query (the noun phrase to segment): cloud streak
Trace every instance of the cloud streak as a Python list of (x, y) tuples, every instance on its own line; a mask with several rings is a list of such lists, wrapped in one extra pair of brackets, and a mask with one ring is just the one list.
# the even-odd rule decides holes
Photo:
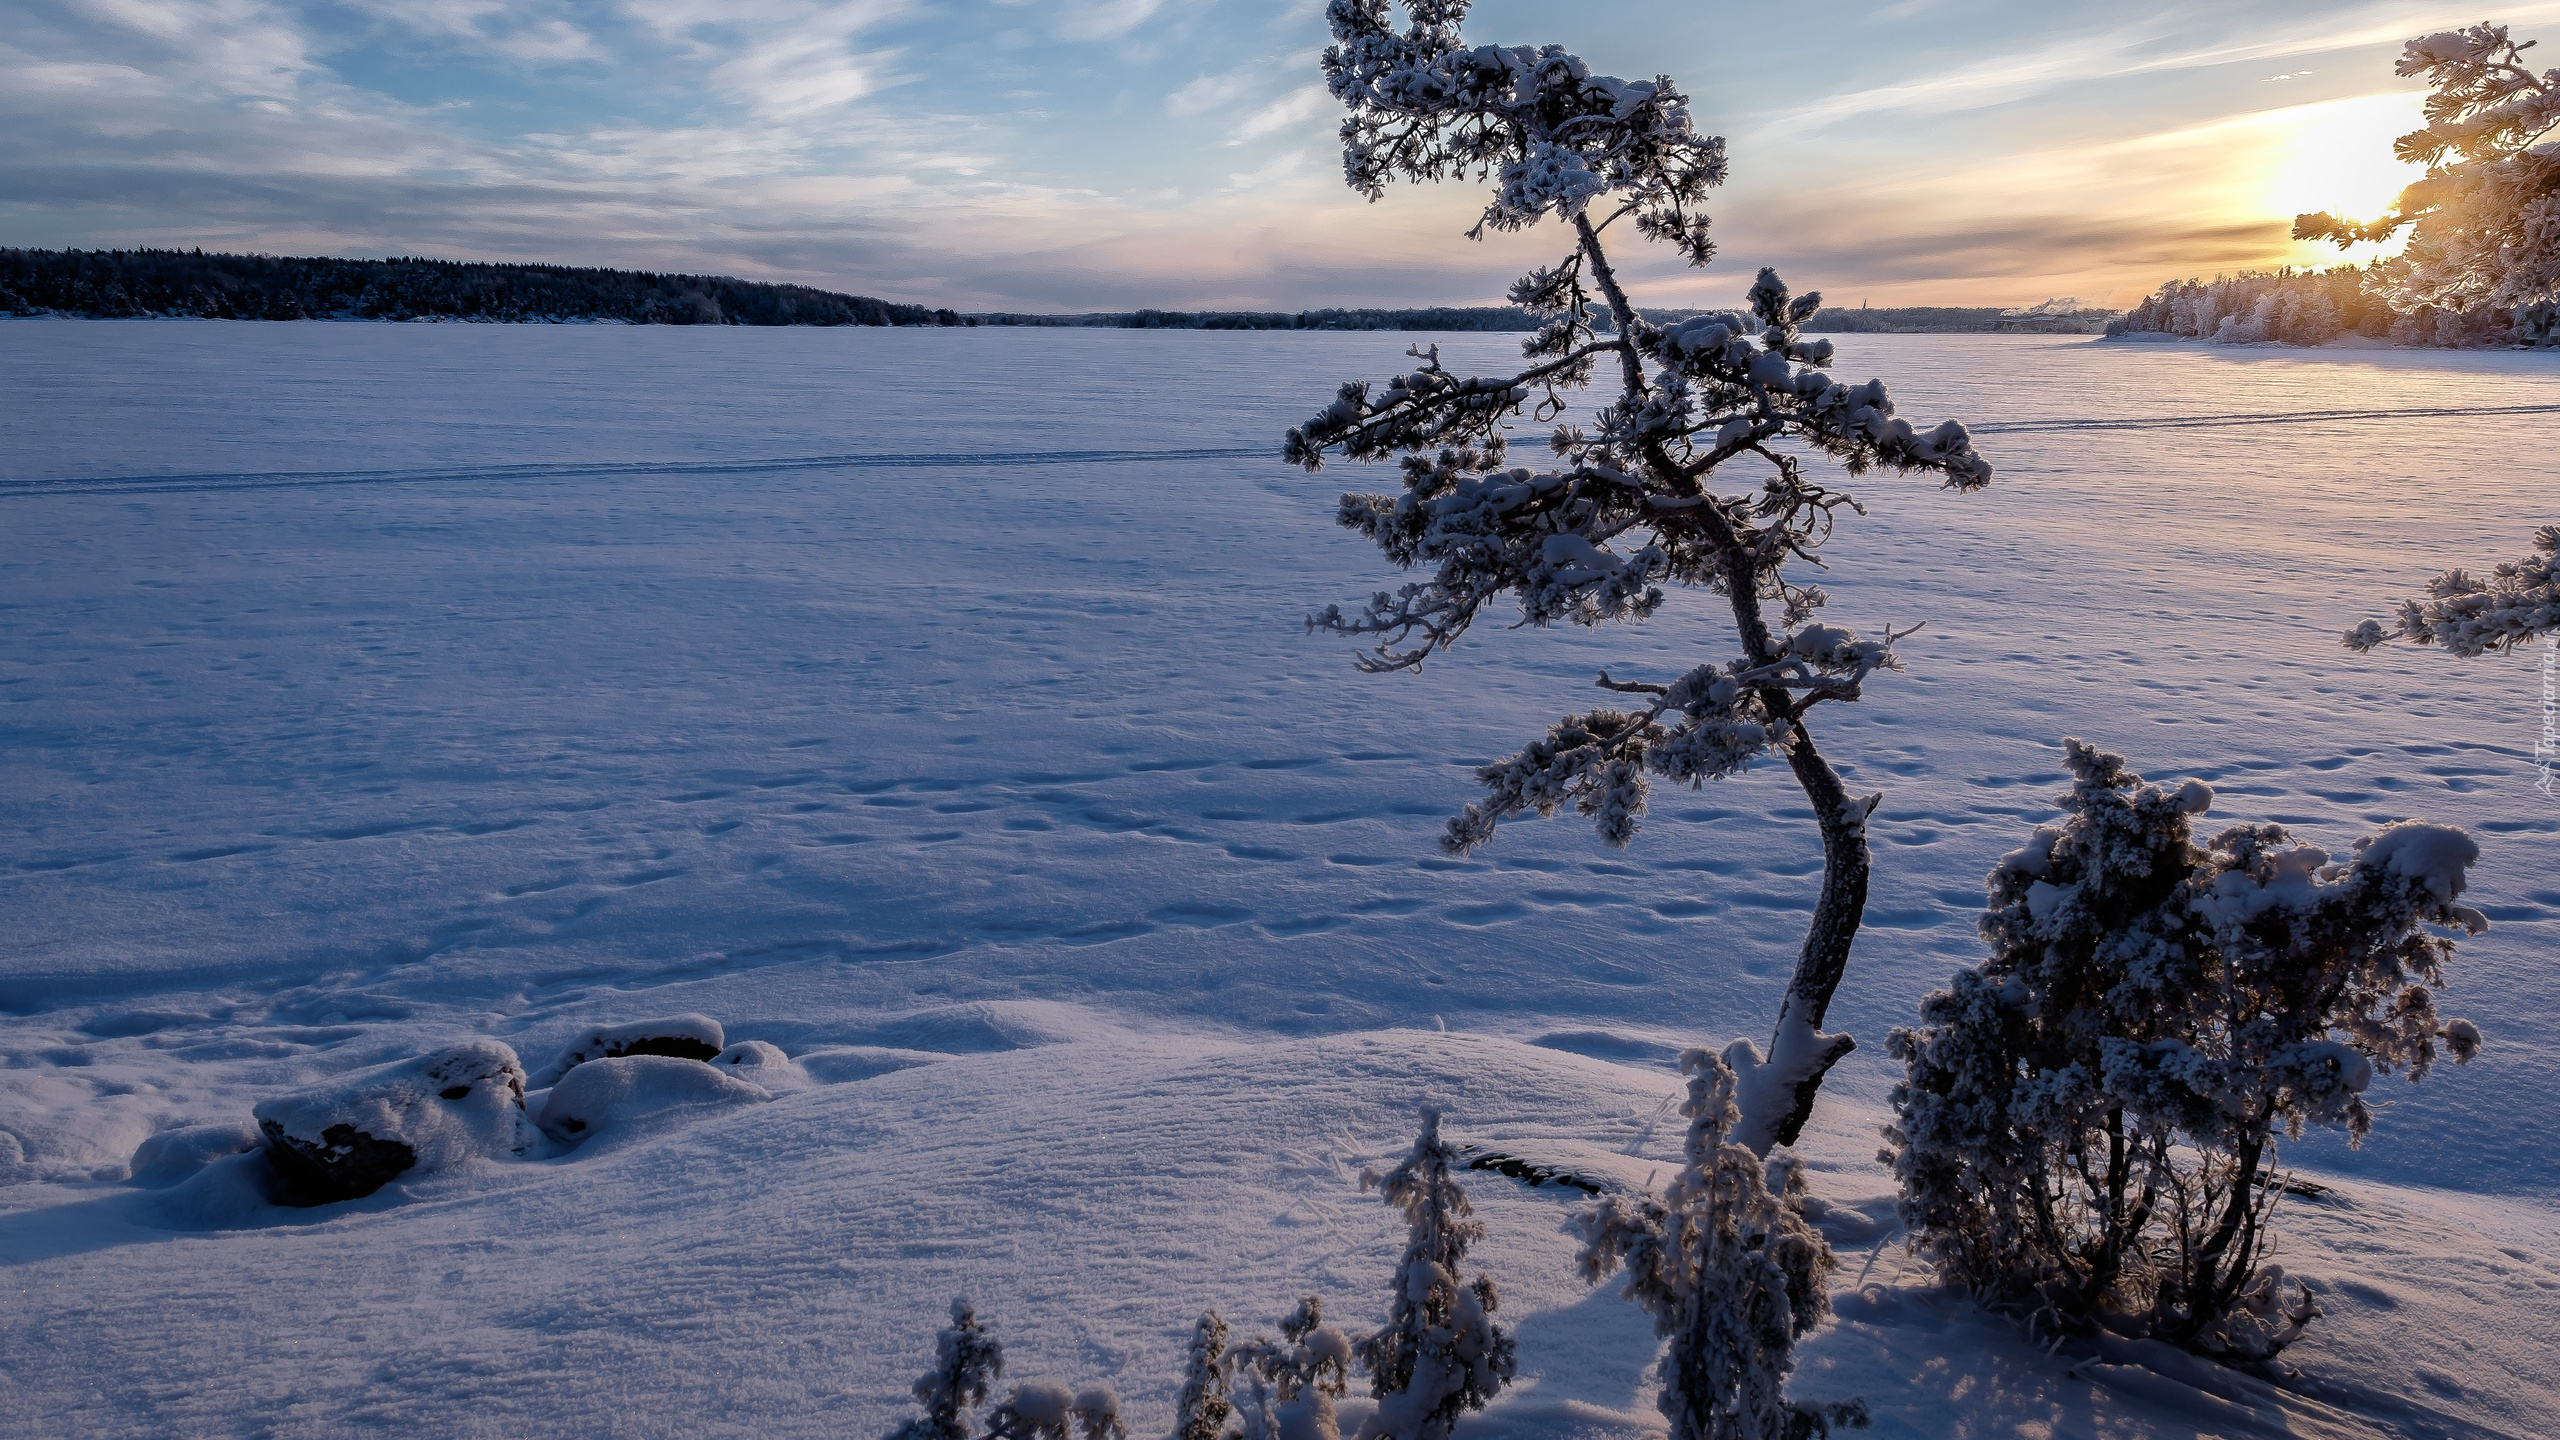
[[(1459, 238), (1481, 200), (1456, 186), (1364, 206), (1339, 186), (1333, 104), (1314, 74), (1321, 23), (1308, 6), (1199, 9), (1132, 0), (1043, 5), (992, 0), (433, 0), (326, 7), (289, 0), (0, 0), (0, 242), (23, 244), (167, 244), (352, 253), (426, 253), (718, 271), (983, 308), (1493, 302), (1511, 275), (1556, 245), (1552, 232), (1472, 246)], [(1635, 258), (1666, 299), (1729, 302), (1758, 263), (1778, 262), (1796, 281), (1884, 299), (2002, 302), (2147, 289), (2161, 279), (2289, 259), (2266, 168), (2299, 131), (2267, 120), (2279, 99), (2319, 105), (2373, 93), (2399, 40), (2435, 22), (2409, 7), (2370, 5), (2307, 19), (2253, 0), (2110, 20), (2045, 6), (1960, 22), (1957, 6), (1902, 5), (1842, 41), (1786, 105), (1742, 110), (1767, 87), (1719, 84), (1794, 43), (1791, 30), (1708, 29), (1670, 0), (1631, 0), (1631, 15), (1562, 16), (1540, 36), (1575, 44), (1584, 18), (1625, 21), (1636, 42), (1593, 36), (1600, 68), (1687, 77), (1703, 114), (1736, 134), (1736, 182), (1715, 207), (1730, 263), (1702, 275)], [(2263, 85), (2269, 67), (2331, 55), (2284, 86)], [(2560, 3), (2518, 11), (2560, 20)]]

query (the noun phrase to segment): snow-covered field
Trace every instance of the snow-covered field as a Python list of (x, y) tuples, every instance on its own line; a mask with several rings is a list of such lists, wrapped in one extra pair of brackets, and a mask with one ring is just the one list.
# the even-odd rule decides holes
[[(1381, 1313), (1397, 1236), (1357, 1171), (1402, 1149), (1428, 1097), (1460, 1136), (1641, 1181), (1677, 1162), (1675, 1050), (1766, 1029), (1811, 897), (1819, 847), (1781, 774), (1667, 795), (1627, 852), (1566, 821), (1515, 825), (1472, 862), (1437, 856), (1439, 820), (1475, 792), (1467, 772), (1589, 701), (1589, 677), (1722, 659), (1690, 596), (1638, 631), (1481, 633), (1419, 677), (1363, 678), (1298, 618), (1386, 583), (1373, 548), (1330, 525), (1332, 495), (1391, 475), (1291, 472), (1268, 455), (1340, 378), (1398, 370), (1407, 336), (1080, 331), (852, 331), (14, 322), (0, 326), (0, 1434), (876, 1434), (900, 1413), (949, 1296), (966, 1290), (1009, 1345), (1009, 1374), (1109, 1380), (1160, 1431), (1190, 1318), (1215, 1303), (1248, 1334), (1314, 1288), (1350, 1323)], [(1966, 419), (2000, 476), (1973, 498), (1875, 476), (1827, 583), (1840, 624), (1929, 623), (1863, 705), (1827, 717), (1828, 753), (1885, 800), (1869, 925), (1831, 1020), (1865, 1042), (1834, 1076), (1808, 1142), (1841, 1268), (1838, 1322), (1812, 1343), (1799, 1391), (1869, 1398), (1882, 1436), (2541, 1435), (2560, 1397), (2560, 1154), (2547, 1121), (2560, 1070), (2560, 806), (2534, 788), (2540, 661), (2344, 652), (2335, 636), (2443, 566), (2509, 558), (2560, 512), (2560, 372), (2546, 355), (2123, 349), (2066, 337), (1841, 337), (1840, 374), (1885, 376), (1914, 420)], [(2364, 1152), (2312, 1139), (2289, 1153), (2335, 1191), (2282, 1212), (2279, 1261), (2323, 1284), (2327, 1312), (2277, 1385), (2140, 1350), (2046, 1354), (1927, 1284), (1898, 1248), (1873, 1138), (1890, 1078), (1881, 1038), (1974, 947), (1984, 871), (2049, 812), (2066, 733), (2122, 750), (2150, 777), (2211, 781), (2219, 818), (2273, 818), (2334, 846), (2400, 817), (2463, 825), (2483, 842), (2474, 895), (2495, 928), (2464, 947), (2445, 1006), (2489, 1031), (2483, 1059), (2394, 1094)], [(274, 1210), (208, 1172), (171, 1189), (128, 1178), (140, 1142), (318, 1079), (472, 1035), (503, 1039), (539, 1067), (586, 1025), (689, 1011), (797, 1055), (819, 1084), (767, 1103), (672, 1113), (541, 1161), (473, 1164), (319, 1211)], [(1626, 1435), (1649, 1424), (1651, 1336), (1632, 1306), (1579, 1284), (1556, 1192), (1474, 1179), (1528, 1384), (1462, 1435)], [(1438, 337), (1455, 362), (1503, 363), (1509, 338)]]

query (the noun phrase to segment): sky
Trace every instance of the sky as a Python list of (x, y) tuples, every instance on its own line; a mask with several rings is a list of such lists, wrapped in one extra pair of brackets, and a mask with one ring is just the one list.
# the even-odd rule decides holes
[[(722, 273), (971, 309), (1058, 310), (1498, 303), (1510, 277), (1564, 248), (1556, 228), (1468, 242), (1480, 186), (1401, 187), (1374, 206), (1345, 190), (1318, 58), (1326, 37), (1316, 0), (0, 0), (0, 244), (494, 259)], [(2065, 295), (2121, 309), (2165, 280), (2339, 257), (2287, 238), (2299, 210), (2379, 212), (2413, 172), (2389, 159), (2390, 138), (2417, 125), (2421, 88), (2390, 73), (2403, 39), (2488, 18), (2560, 41), (2560, 0), (2483, 13), (2420, 5), (1910, 0), (1884, 5), (1742, 5), (1713, 0), (1482, 0), (1466, 27), (1471, 41), (1565, 45), (1603, 74), (1668, 75), (1690, 95), (1700, 127), (1729, 138), (1733, 175), (1711, 207), (1724, 255), (1707, 271), (1688, 270), (1666, 249), (1624, 260), (1642, 304), (1734, 304), (1760, 264), (1845, 304), (2031, 304)]]

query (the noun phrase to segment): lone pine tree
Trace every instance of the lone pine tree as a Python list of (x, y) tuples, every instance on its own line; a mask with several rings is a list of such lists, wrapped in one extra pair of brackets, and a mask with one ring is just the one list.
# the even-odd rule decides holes
[[(1386, 0), (1333, 0), (1324, 73), (1350, 112), (1341, 129), (1348, 184), (1375, 201), (1392, 180), (1488, 179), (1496, 191), (1473, 235), (1525, 229), (1550, 216), (1571, 231), (1569, 252), (1517, 280), (1510, 298), (1545, 321), (1524, 343), (1524, 368), (1489, 378), (1446, 369), (1435, 346), (1381, 389), (1357, 380), (1285, 440), (1284, 457), (1313, 471), (1331, 454), (1359, 462), (1402, 457), (1403, 493), (1344, 495), (1338, 518), (1427, 579), (1377, 594), (1354, 614), (1335, 606), (1309, 617), (1309, 628), (1371, 639), (1364, 670), (1411, 670), (1456, 641), (1498, 596), (1515, 596), (1526, 624), (1640, 622), (1657, 613), (1669, 584), (1705, 589), (1729, 601), (1728, 656), (1658, 680), (1599, 679), (1625, 706), (1570, 714), (1514, 755), (1478, 771), (1488, 795), (1451, 822), (1444, 846), (1461, 854), (1487, 842), (1503, 819), (1574, 806), (1615, 846), (1636, 833), (1652, 778), (1696, 786), (1771, 756), (1783, 761), (1813, 808), (1825, 857), (1821, 889), (1765, 1058), (1746, 1040), (1728, 1048), (1742, 1110), (1735, 1138), (1760, 1155), (1797, 1137), (1824, 1075), (1855, 1043), (1821, 1028), (1863, 917), (1871, 862), (1865, 824), (1882, 796), (1853, 796), (1817, 746), (1808, 723), (1818, 705), (1855, 702), (1876, 671), (1899, 668), (1892, 630), (1872, 639), (1813, 619), (1829, 597), (1800, 577), (1857, 502), (1822, 470), (1923, 472), (1962, 492), (1987, 485), (1992, 471), (1954, 421), (1924, 432), (1898, 417), (1882, 382), (1845, 383), (1824, 372), (1833, 348), (1798, 331), (1821, 303), (1761, 270), (1746, 312), (1655, 326), (1638, 315), (1605, 248), (1621, 221), (1703, 267), (1715, 253), (1701, 201), (1727, 172), (1724, 141), (1695, 132), (1687, 101), (1667, 77), (1632, 82), (1599, 75), (1559, 47), (1467, 46), (1458, 34), (1466, 0), (1411, 0), (1407, 29), (1394, 29)], [(1556, 424), (1547, 468), (1510, 465), (1506, 429), (1515, 416), (1551, 423), (1604, 371), (1619, 389), (1585, 424)]]

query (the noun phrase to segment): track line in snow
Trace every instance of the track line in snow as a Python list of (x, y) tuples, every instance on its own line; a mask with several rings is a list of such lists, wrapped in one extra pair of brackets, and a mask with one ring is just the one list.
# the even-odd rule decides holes
[(2485, 407), (2428, 407), (2272, 412), (2093, 419), (2050, 419), (1984, 423), (1968, 427), (1975, 434), (2013, 434), (2107, 430), (2137, 430), (2314, 424), (2360, 421), (2560, 413), (2560, 403)]
[(674, 462), (609, 462), (422, 467), (403, 469), (289, 472), (201, 473), (143, 476), (0, 480), (0, 499), (56, 495), (118, 495), (356, 485), (693, 475), (753, 474), (843, 468), (999, 467), (1021, 465), (1167, 462), (1273, 456), (1269, 447), (1217, 447), (1170, 450), (1099, 450), (825, 455), (730, 461)]
[[(998, 467), (1020, 465), (1175, 462), (1272, 456), (1266, 446), (1193, 449), (850, 454), (704, 462), (609, 462), (426, 467), (376, 470), (220, 473), (0, 480), (0, 499), (46, 496), (150, 494), (357, 485), (540, 480), (634, 476), (759, 474), (842, 468)], [(2481, 407), (2423, 407), (1987, 422), (1969, 427), (1980, 435), (2244, 427), (2560, 413), (2560, 403)]]

